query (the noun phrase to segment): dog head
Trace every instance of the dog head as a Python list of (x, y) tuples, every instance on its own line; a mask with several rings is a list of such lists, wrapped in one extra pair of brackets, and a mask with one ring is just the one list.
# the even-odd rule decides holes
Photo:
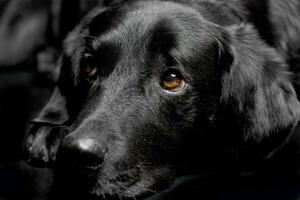
[[(198, 4), (196, 9), (175, 3), (154, 1), (134, 1), (122, 3), (110, 8), (98, 9), (90, 13), (66, 39), (61, 64), (60, 77), (53, 96), (38, 118), (51, 124), (62, 124), (67, 127), (68, 132), (59, 130), (53, 133), (47, 125), (36, 128), (31, 135), (29, 145), (32, 154), (38, 158), (47, 157), (43, 161), (55, 160), (54, 188), (60, 193), (64, 193), (102, 198), (135, 198), (150, 194), (170, 185), (177, 175), (194, 173), (209, 164), (216, 156), (224, 153), (235, 159), (254, 160), (263, 158), (282, 142), (291, 128), (297, 123), (299, 115), (299, 104), (284, 62), (276, 52), (263, 43), (251, 25), (244, 24), (226, 12), (217, 14), (213, 10), (215, 5)], [(48, 146), (40, 143), (39, 138), (49, 136), (56, 138), (50, 155)]]

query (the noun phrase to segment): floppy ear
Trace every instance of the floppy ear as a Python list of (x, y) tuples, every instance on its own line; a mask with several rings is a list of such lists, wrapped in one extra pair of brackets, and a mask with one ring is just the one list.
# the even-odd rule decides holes
[(229, 34), (222, 42), (222, 46), (220, 62), (220, 66), (223, 70), (221, 83), (222, 87), (219, 113), (218, 114), (218, 122), (219, 132), (223, 135), (230, 147), (229, 152), (240, 158), (244, 156), (249, 157), (264, 156), (277, 146), (280, 145), (299, 120), (300, 106), (294, 89), (290, 81), (291, 77), (289, 73), (286, 65), (282, 58), (275, 50), (268, 46), (261, 40), (256, 32), (251, 25), (243, 24), (236, 26), (232, 26), (227, 29)]

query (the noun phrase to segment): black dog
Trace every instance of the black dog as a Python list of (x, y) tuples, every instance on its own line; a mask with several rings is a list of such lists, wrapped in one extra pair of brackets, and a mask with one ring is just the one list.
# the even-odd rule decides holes
[(27, 145), (31, 163), (38, 165), (47, 166), (55, 164), (54, 188), (60, 195), (103, 198), (142, 198), (169, 186), (180, 175), (191, 174), (213, 169), (223, 161), (233, 163), (230, 167), (237, 166), (255, 167), (258, 162), (277, 153), (273, 151), (283, 144), (298, 123), (300, 111), (300, 105), (292, 83), (292, 78), (287, 63), (297, 72), (300, 44), (300, 3), (293, 1), (214, 1), (189, 1), (179, 0), (175, 2), (161, 1), (127, 1), (116, 4), (112, 7), (96, 9), (89, 14), (66, 39), (62, 56), (60, 77), (51, 99), (36, 119), (27, 140)]

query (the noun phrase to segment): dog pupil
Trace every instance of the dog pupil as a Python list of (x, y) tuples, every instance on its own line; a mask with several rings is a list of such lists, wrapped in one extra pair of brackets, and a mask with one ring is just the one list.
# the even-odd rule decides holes
[(177, 80), (178, 79), (176, 74), (174, 73), (170, 73), (165, 77), (165, 81), (169, 82), (173, 82)]
[(88, 65), (87, 64), (86, 71), (87, 73), (91, 73), (94, 68), (92, 66)]

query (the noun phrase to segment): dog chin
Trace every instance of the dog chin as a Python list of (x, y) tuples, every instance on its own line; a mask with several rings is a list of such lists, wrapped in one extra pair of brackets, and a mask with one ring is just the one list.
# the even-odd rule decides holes
[(121, 172), (115, 173), (105, 173), (105, 170), (101, 169), (101, 167), (87, 168), (77, 168), (67, 171), (60, 169), (58, 170), (57, 177), (66, 177), (55, 182), (59, 191), (55, 191), (59, 195), (64, 192), (63, 196), (74, 197), (75, 199), (79, 199), (83, 196), (83, 199), (92, 200), (116, 200), (143, 199), (154, 194), (154, 191), (150, 188), (153, 188), (153, 179), (145, 177), (143, 177), (138, 169), (129, 169)]
[(120, 186), (107, 186), (110, 187), (106, 189), (104, 185), (102, 188), (97, 185), (88, 193), (90, 194), (84, 195), (91, 197), (88, 199), (107, 200), (134, 200), (132, 199), (137, 200), (144, 199), (156, 193), (152, 190), (146, 188), (148, 187), (145, 187), (145, 183), (142, 182), (144, 181), (140, 181), (134, 183), (129, 187), (125, 189)]
[[(151, 188), (151, 186), (147, 186), (147, 181), (138, 181), (136, 182), (132, 182), (130, 187), (126, 187), (126, 183), (119, 183), (119, 185), (111, 184), (113, 183), (101, 184), (97, 183), (92, 186), (93, 185), (90, 185), (88, 190), (85, 190), (86, 193), (82, 193), (75, 196), (81, 196), (85, 198), (83, 199), (94, 200), (126, 200), (137, 200), (144, 199), (156, 193), (152, 190), (147, 188)], [(124, 184), (124, 186), (121, 185)]]

